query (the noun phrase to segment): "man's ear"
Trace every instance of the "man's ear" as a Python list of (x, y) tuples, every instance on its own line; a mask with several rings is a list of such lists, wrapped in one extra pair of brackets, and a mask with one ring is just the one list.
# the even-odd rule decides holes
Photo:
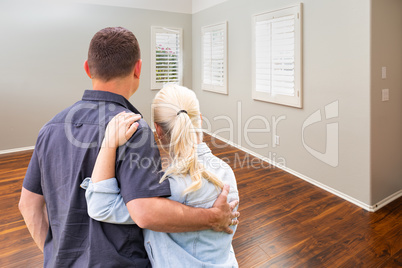
[(87, 60), (84, 62), (84, 67), (86, 74), (87, 72), (88, 77), (92, 79), (90, 72), (89, 67)]
[(135, 65), (134, 68), (134, 76), (138, 79), (140, 78), (142, 65), (142, 59), (139, 59)]

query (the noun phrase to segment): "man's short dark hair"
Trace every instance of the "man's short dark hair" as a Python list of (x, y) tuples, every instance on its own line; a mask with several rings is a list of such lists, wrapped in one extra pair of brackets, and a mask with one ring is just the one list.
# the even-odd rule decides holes
[(88, 53), (88, 64), (91, 76), (93, 78), (99, 79), (106, 82), (112, 79), (127, 76), (133, 69), (136, 63), (140, 58), (140, 50), (138, 42), (134, 34), (130, 31), (122, 27), (108, 27), (97, 32), (92, 39), (90, 45)]

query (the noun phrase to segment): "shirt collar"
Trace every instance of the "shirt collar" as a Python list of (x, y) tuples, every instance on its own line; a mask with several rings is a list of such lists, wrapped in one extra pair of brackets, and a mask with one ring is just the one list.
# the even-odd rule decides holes
[(110, 92), (105, 91), (93, 90), (85, 90), (82, 100), (87, 101), (98, 101), (113, 102), (118, 104), (122, 106), (136, 114), (141, 114), (126, 98), (121, 95)]
[(201, 156), (208, 153), (211, 153), (211, 150), (210, 149), (205, 142), (203, 142), (197, 145), (197, 152), (198, 156)]

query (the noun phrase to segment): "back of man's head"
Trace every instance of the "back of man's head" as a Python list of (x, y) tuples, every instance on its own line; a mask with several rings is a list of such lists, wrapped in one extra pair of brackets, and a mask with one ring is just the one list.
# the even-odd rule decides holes
[(138, 42), (134, 34), (130, 31), (122, 27), (108, 27), (97, 32), (92, 39), (90, 45), (88, 53), (88, 64), (91, 77), (106, 82), (113, 79), (128, 76), (133, 69), (136, 63), (140, 58), (140, 50)]

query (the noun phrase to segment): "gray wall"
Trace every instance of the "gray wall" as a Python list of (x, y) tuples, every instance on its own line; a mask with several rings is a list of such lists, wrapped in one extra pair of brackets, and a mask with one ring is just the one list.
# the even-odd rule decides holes
[[(303, 108), (299, 109), (252, 100), (251, 95), (252, 15), (292, 5), (296, 2), (292, 0), (255, 0), (251, 1), (231, 0), (193, 15), (193, 88), (199, 97), (203, 115), (211, 124), (211, 131), (268, 158), (275, 158), (293, 170), (362, 202), (366, 204), (371, 204), (370, 178), (370, 1), (362, 0), (319, 0), (304, 0), (303, 54), (304, 60), (303, 68), (304, 90)], [(201, 76), (200, 39), (201, 27), (228, 20), (228, 35), (229, 95), (222, 95), (201, 90)], [(317, 110), (321, 110), (324, 120), (305, 128), (305, 143), (315, 150), (324, 153), (326, 149), (326, 140), (326, 123), (338, 123), (339, 129), (339, 164), (333, 167), (316, 158), (305, 149), (302, 142), (302, 126), (306, 119)], [(264, 117), (270, 124), (271, 130), (249, 135), (249, 143), (245, 138), (243, 131), (246, 121), (256, 115)], [(285, 120), (280, 121), (277, 125), (277, 133), (280, 137), (280, 146), (274, 147), (272, 143), (272, 117), (286, 116)], [(338, 100), (338, 118), (325, 120), (324, 107)], [(215, 117), (223, 115), (227, 116), (233, 120), (234, 135), (221, 130), (230, 126), (227, 120)], [(249, 127), (264, 128), (263, 120), (254, 120)], [(268, 144), (268, 148), (256, 148), (252, 144)], [(241, 103), (241, 123), (238, 117), (238, 103)]]
[[(371, 45), (371, 145), (372, 202), (373, 204), (393, 194), (402, 189), (402, 122), (401, 118), (402, 114), (402, 0), (372, 0)], [(381, 89), (390, 89), (390, 100), (386, 102), (381, 102)], [(384, 65), (387, 69), (387, 79), (381, 79), (381, 69)]]
[[(251, 100), (251, 15), (295, 4), (293, 0), (231, 0), (192, 15), (136, 9), (80, 4), (53, 4), (49, 1), (1, 0), (0, 5), (0, 29), (2, 33), (0, 47), (0, 119), (2, 124), (0, 140), (0, 151), (34, 145), (40, 127), (59, 111), (81, 98), (83, 90), (91, 88), (91, 84), (82, 67), (90, 40), (95, 32), (107, 26), (123, 26), (133, 31), (139, 40), (142, 49), (143, 69), (140, 88), (131, 100), (150, 123), (150, 104), (155, 92), (150, 90), (150, 29), (152, 25), (179, 27), (184, 28), (184, 85), (195, 90), (200, 100), (205, 127), (215, 133), (265, 157), (272, 159), (305, 176), (369, 205), (373, 205), (402, 188), (402, 138), (402, 124), (400, 118), (402, 111), (402, 35), (402, 2), (398, 0), (319, 0), (304, 0), (303, 41), (303, 83), (304, 93), (303, 108), (299, 109)], [(222, 95), (201, 90), (200, 32), (202, 26), (213, 24), (228, 20), (229, 53), (229, 95)], [(304, 132), (305, 144), (320, 153), (325, 153), (327, 144), (337, 140), (338, 164), (334, 166), (325, 163), (308, 152), (302, 141), (302, 124), (318, 109), (324, 119), (307, 127)], [(338, 138), (327, 140), (327, 123), (339, 124)], [(335, 102), (339, 116), (325, 120), (325, 106)], [(277, 123), (276, 134), (280, 136), (280, 145), (275, 147), (272, 142), (274, 119), (285, 118)], [(250, 133), (245, 137), (244, 129), (247, 121), (254, 118), (248, 128), (265, 129), (258, 133)], [(381, 102), (381, 88), (390, 88), (390, 102)], [(387, 66), (388, 78), (383, 81), (380, 76), (382, 66)], [(265, 118), (269, 125), (270, 130), (260, 118)], [(256, 148), (255, 144), (267, 147)]]
[(139, 40), (142, 51), (143, 66), (140, 87), (137, 92), (130, 100), (143, 114), (146, 120), (150, 121), (150, 104), (155, 92), (150, 90), (150, 29), (151, 25), (178, 27), (183, 28), (184, 40), (184, 85), (191, 87), (192, 83), (192, 54), (191, 15), (186, 14), (83, 4), (53, 4), (49, 1), (3, 0), (0, 3), (0, 30), (1, 34), (0, 53), (0, 120), (2, 124), (0, 138), (0, 150), (4, 150), (29, 146), (33, 146), (40, 128), (59, 111), (80, 99), (84, 90), (92, 88), (91, 81), (86, 75), (83, 68), (83, 63), (86, 59), (89, 43), (93, 35), (100, 29), (110, 26), (122, 26), (132, 30)]

